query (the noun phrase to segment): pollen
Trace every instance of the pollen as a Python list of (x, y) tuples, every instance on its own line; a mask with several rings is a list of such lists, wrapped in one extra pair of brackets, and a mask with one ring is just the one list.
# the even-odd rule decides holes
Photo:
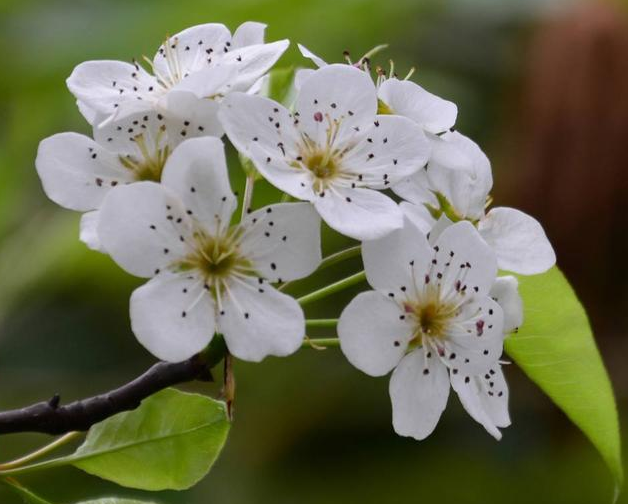
[(322, 180), (327, 180), (332, 178), (338, 173), (338, 167), (333, 157), (321, 152), (314, 152), (304, 158), (304, 163), (307, 169), (311, 171), (315, 178)]
[(194, 234), (194, 251), (178, 264), (179, 269), (183, 271), (195, 270), (201, 273), (210, 291), (217, 284), (233, 275), (250, 273), (252, 266), (251, 262), (241, 254), (239, 246), (242, 230), (238, 227), (234, 227), (217, 236), (210, 236), (203, 232), (199, 231)]
[(156, 139), (154, 145), (148, 145), (143, 134), (138, 135), (132, 139), (138, 148), (138, 154), (119, 156), (120, 163), (126, 168), (133, 172), (134, 177), (136, 181), (149, 181), (160, 182), (163, 170), (170, 153), (170, 149), (168, 145), (160, 147), (161, 140), (164, 130), (160, 129)]
[(439, 299), (435, 296), (427, 296), (426, 298), (411, 302), (404, 303), (404, 312), (412, 316), (415, 322), (415, 337), (417, 343), (421, 343), (425, 337), (440, 339), (446, 338), (453, 319), (458, 314), (458, 306), (454, 303), (450, 303)]

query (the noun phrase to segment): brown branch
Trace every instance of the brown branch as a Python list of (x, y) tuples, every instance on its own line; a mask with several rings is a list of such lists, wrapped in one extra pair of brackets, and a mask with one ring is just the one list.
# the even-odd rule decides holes
[(174, 385), (195, 380), (212, 381), (210, 369), (224, 358), (225, 351), (224, 342), (217, 337), (209, 350), (180, 363), (171, 363), (161, 362), (157, 363), (136, 379), (112, 391), (65, 405), (60, 405), (60, 395), (55, 395), (49, 400), (31, 405), (21, 409), (0, 412), (0, 434), (24, 432), (37, 432), (56, 435), (74, 431), (85, 431), (95, 424), (120, 412), (132, 410), (138, 407), (142, 400), (161, 390)]

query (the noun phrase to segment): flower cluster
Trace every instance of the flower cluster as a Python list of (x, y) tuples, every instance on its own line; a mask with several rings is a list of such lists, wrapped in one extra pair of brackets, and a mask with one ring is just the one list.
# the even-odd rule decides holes
[[(309, 276), (321, 265), (321, 219), (339, 233), (360, 241), (366, 278), (373, 290), (358, 294), (343, 311), (337, 325), (340, 347), (351, 364), (376, 377), (392, 372), (390, 385), (395, 432), (422, 440), (434, 430), (453, 387), (467, 412), (496, 438), (509, 423), (508, 390), (501, 367), (503, 339), (523, 323), (523, 310), (515, 276), (499, 275), (499, 269), (527, 275), (543, 272), (555, 264), (554, 252), (537, 220), (510, 207), (487, 210), (492, 182), (490, 162), (473, 141), (454, 130), (458, 107), (410, 81), (379, 70), (373, 80), (368, 55), (355, 62), (328, 64), (300, 45), (301, 52), (319, 67), (296, 72), (292, 103), (280, 103), (263, 94), (268, 73), (289, 45), (287, 40), (265, 44), (263, 24), (248, 22), (231, 34), (223, 24), (198, 25), (166, 39), (146, 68), (136, 62), (92, 61), (79, 64), (66, 82), (93, 131), (92, 137), (74, 133), (55, 134), (41, 142), (36, 164), (46, 194), (59, 205), (83, 213), (80, 238), (92, 248), (105, 252), (125, 271), (150, 280), (131, 295), (131, 326), (138, 340), (157, 358), (177, 363), (203, 351), (217, 334), (222, 336), (231, 355), (254, 362), (270, 355), (285, 356), (297, 351), (305, 337), (305, 317), (299, 302), (280, 290), (280, 284)], [(256, 171), (248, 174), (240, 220), (233, 217), (239, 202), (231, 187), (223, 140), (224, 136)], [(255, 177), (260, 176), (286, 194), (282, 202), (252, 211), (251, 198)]]

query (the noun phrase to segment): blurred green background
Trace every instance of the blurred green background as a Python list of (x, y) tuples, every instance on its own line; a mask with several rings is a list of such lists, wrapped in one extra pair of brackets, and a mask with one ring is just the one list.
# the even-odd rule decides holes
[[(78, 62), (91, 59), (123, 59), (152, 54), (164, 36), (201, 22), (223, 22), (233, 29), (246, 19), (269, 23), (268, 39), (288, 38), (302, 43), (328, 61), (339, 61), (346, 49), (356, 58), (382, 41), (391, 45), (378, 61), (383, 66), (393, 57), (400, 73), (416, 65), (415, 81), (459, 105), (458, 128), (479, 142), (494, 162), (496, 204), (518, 205), (541, 219), (557, 248), (559, 260), (587, 306), (615, 387), (622, 418), (628, 418), (627, 270), (628, 188), (624, 171), (628, 160), (628, 26), (621, 4), (499, 0), (410, 1), (183, 0), (82, 0), (5, 0), (0, 3), (0, 47), (4, 56), (0, 73), (0, 409), (14, 408), (60, 393), (65, 402), (121, 385), (153, 362), (129, 331), (128, 296), (139, 282), (118, 269), (107, 257), (88, 251), (78, 240), (78, 215), (55, 207), (43, 194), (33, 165), (39, 140), (60, 131), (89, 132), (63, 82)], [(611, 503), (612, 481), (600, 458), (573, 425), (512, 365), (506, 371), (511, 387), (512, 425), (498, 444), (463, 412), (455, 396), (433, 436), (421, 443), (395, 436), (392, 430), (386, 378), (373, 379), (353, 369), (336, 349), (326, 351), (304, 350), (287, 359), (270, 358), (258, 365), (236, 362), (238, 385), (235, 422), (225, 451), (208, 477), (192, 490), (151, 495), (123, 489), (68, 468), (22, 478), (23, 482), (54, 503), (67, 504), (102, 496), (132, 496), (163, 503), (395, 503), (399, 502), (494, 503)], [(7, 460), (47, 440), (37, 434), (0, 437), (0, 459)], [(352, 293), (348, 292), (307, 308), (310, 317), (336, 317)], [(357, 270), (359, 263), (345, 263), (292, 291), (296, 293)], [(260, 183), (255, 198), (256, 206), (271, 200), (277, 193)], [(293, 44), (279, 65), (305, 64)], [(325, 251), (334, 251), (344, 244), (326, 233)], [(18, 503), (20, 499), (0, 488), (0, 504)], [(235, 170), (233, 187), (242, 190), (242, 175)], [(218, 395), (218, 384), (195, 388)]]

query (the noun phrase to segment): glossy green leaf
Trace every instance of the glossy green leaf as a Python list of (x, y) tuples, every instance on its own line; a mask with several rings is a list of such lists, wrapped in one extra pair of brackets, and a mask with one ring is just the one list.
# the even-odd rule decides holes
[(567, 280), (557, 267), (544, 274), (519, 278), (519, 287), (524, 303), (525, 316), (522, 328), (507, 339), (505, 345), (507, 353), (523, 370), (586, 435), (601, 454), (614, 476), (617, 488), (621, 487), (623, 480), (620, 436), (617, 409), (610, 381), (599, 352), (585, 311)]
[(145, 400), (137, 410), (118, 414), (92, 427), (84, 443), (67, 460), (75, 466), (91, 474), (117, 483), (124, 486), (146, 490), (186, 489), (192, 486), (205, 476), (217, 458), (225, 443), (230, 426), (224, 404), (202, 395), (186, 393), (173, 389), (166, 389)]
[(25, 487), (21, 484), (14, 480), (8, 479), (0, 479), (0, 483), (5, 485), (12, 489), (15, 493), (21, 497), (22, 501), (26, 504), (53, 504), (33, 492), (29, 489)]

